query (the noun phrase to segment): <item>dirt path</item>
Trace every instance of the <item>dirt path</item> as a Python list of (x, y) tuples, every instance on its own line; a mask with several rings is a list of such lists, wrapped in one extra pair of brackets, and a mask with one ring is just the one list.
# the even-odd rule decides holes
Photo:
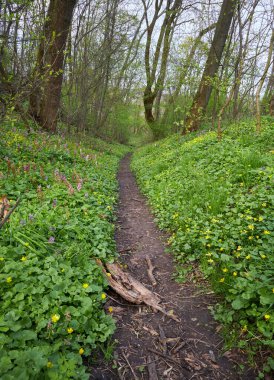
[[(217, 334), (218, 326), (212, 318), (208, 310), (208, 306), (214, 303), (214, 296), (203, 281), (199, 286), (192, 283), (182, 284), (176, 283), (172, 277), (175, 270), (171, 254), (165, 253), (165, 246), (166, 236), (157, 228), (145, 199), (138, 190), (135, 179), (129, 168), (130, 156), (126, 156), (121, 162), (118, 178), (120, 185), (120, 197), (116, 236), (118, 250), (121, 254), (121, 261), (127, 265), (129, 271), (148, 288), (160, 295), (167, 310), (172, 310), (181, 319), (180, 323), (160, 313), (156, 313), (146, 306), (140, 306), (130, 305), (115, 294), (111, 292), (106, 307), (113, 307), (113, 315), (117, 322), (117, 328), (114, 338), (118, 341), (114, 354), (117, 368), (113, 370), (111, 363), (108, 367), (102, 362), (92, 374), (92, 379), (123, 379), (127, 380), (138, 379), (160, 380), (165, 379), (175, 380), (180, 379), (246, 379), (251, 380), (256, 378), (250, 369), (239, 375), (235, 369), (236, 363), (240, 364), (243, 359), (238, 353), (229, 352), (222, 356), (222, 338)], [(155, 268), (154, 272), (157, 283), (156, 287), (151, 285), (147, 272), (146, 257), (150, 258)]]

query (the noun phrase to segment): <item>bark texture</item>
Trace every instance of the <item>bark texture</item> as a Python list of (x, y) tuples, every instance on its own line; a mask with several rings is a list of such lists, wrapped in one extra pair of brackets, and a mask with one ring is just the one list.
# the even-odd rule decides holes
[(218, 70), (229, 31), (235, 8), (237, 1), (235, 0), (224, 0), (221, 9), (217, 23), (213, 40), (209, 52), (198, 90), (195, 96), (188, 116), (186, 120), (186, 130), (191, 131), (197, 130), (200, 127), (201, 119), (207, 107), (212, 90), (212, 81)]
[(42, 127), (49, 131), (54, 132), (56, 129), (58, 109), (59, 109), (63, 76), (64, 56), (65, 48), (74, 10), (77, 0), (51, 0), (49, 6), (44, 27), (44, 34), (42, 37), (38, 52), (36, 66), (34, 74), (34, 83), (30, 97), (29, 113)]

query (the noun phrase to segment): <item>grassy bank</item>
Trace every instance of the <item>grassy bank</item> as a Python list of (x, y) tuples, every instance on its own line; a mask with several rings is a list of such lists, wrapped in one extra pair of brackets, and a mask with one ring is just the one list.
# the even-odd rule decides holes
[[(215, 131), (184, 136), (176, 135), (139, 149), (134, 156), (132, 165), (142, 190), (148, 197), (160, 227), (170, 232), (169, 243), (181, 267), (180, 277), (183, 278), (187, 271), (191, 271), (193, 262), (198, 262), (205, 276), (210, 280), (215, 291), (223, 296), (223, 300), (214, 310), (215, 317), (229, 327), (229, 342), (244, 348), (248, 346), (253, 349), (273, 347), (274, 306), (274, 267), (273, 244), (274, 215), (273, 194), (274, 154), (273, 134), (274, 130), (273, 119), (264, 119), (261, 135), (256, 135), (254, 122), (244, 122), (231, 125), (225, 131), (222, 141), (218, 143)], [(270, 357), (268, 366), (273, 366), (273, 361)]]

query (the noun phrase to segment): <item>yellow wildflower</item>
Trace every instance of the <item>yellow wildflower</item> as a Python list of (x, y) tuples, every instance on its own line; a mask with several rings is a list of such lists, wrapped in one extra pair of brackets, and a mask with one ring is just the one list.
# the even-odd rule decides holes
[(107, 277), (111, 277), (111, 273), (108, 272), (106, 273)]
[(253, 240), (254, 237), (253, 236), (249, 236), (248, 238), (249, 240)]
[(265, 254), (261, 254), (261, 258), (264, 259), (266, 258), (266, 255)]
[(266, 314), (265, 313), (264, 318), (267, 322), (271, 317), (270, 315)]
[(103, 294), (102, 292), (101, 297), (103, 300), (106, 298), (106, 294), (104, 293)]
[(239, 246), (237, 247), (237, 251), (239, 251), (243, 248), (240, 246)]
[(228, 269), (227, 268), (223, 268), (222, 270), (224, 273), (228, 272)]
[(241, 330), (243, 334), (244, 333), (247, 331), (247, 325), (244, 325)]
[(85, 289), (88, 288), (89, 284), (87, 283), (85, 283), (81, 286)]
[(108, 309), (108, 310), (111, 314), (113, 311), (113, 307), (110, 306)]
[(274, 288), (272, 288), (272, 292), (274, 293)]
[(222, 278), (218, 281), (222, 283), (226, 280), (223, 278)]
[(250, 254), (249, 256), (248, 254), (245, 258), (248, 260), (251, 258)]
[(59, 321), (60, 317), (61, 316), (57, 314), (53, 314), (55, 315), (52, 315), (51, 319), (53, 323), (57, 323)]
[(27, 260), (27, 257), (26, 256), (22, 256), (22, 258), (20, 260), (23, 262)]
[(0, 261), (4, 261), (4, 258), (2, 257), (0, 257)]
[(262, 203), (262, 207), (266, 207), (266, 203), (264, 203), (266, 202)]
[(237, 272), (234, 271), (233, 274), (234, 278), (235, 277), (237, 276)]
[(79, 349), (79, 354), (82, 355), (83, 355), (84, 351), (84, 349), (82, 348)]
[(12, 277), (8, 277), (6, 280), (7, 283), (11, 283), (12, 281)]
[(251, 224), (249, 226), (248, 224), (248, 229), (253, 230), (254, 230), (254, 226), (255, 225)]
[(70, 327), (68, 328), (67, 329), (68, 334), (74, 333), (72, 332), (74, 331), (73, 328)]
[(267, 230), (265, 230), (264, 229), (263, 234), (268, 235), (271, 233)]
[(208, 259), (208, 261), (207, 259), (208, 263), (213, 263), (215, 261), (212, 259)]
[(218, 250), (223, 251), (224, 251), (224, 248), (222, 247)]
[(47, 367), (50, 368), (52, 368), (53, 367), (53, 363), (50, 361), (47, 362)]
[(261, 221), (263, 221), (263, 217), (261, 216), (259, 216), (258, 220)]

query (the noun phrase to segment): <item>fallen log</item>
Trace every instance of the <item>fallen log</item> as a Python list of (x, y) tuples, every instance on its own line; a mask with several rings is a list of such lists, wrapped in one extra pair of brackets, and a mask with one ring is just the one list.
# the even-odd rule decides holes
[(151, 307), (155, 310), (157, 310), (176, 321), (180, 323), (180, 319), (172, 312), (174, 311), (168, 312), (160, 305), (161, 300), (160, 297), (148, 289), (140, 282), (136, 279), (129, 273), (124, 271), (119, 264), (115, 263), (109, 263), (103, 264), (100, 260), (96, 260), (101, 267), (111, 288), (116, 292), (123, 298), (128, 301), (135, 304), (141, 304), (143, 303)]

